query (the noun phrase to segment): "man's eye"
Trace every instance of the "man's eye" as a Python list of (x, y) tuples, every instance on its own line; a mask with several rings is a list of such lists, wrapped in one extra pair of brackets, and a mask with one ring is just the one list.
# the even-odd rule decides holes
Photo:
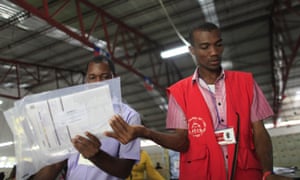
[(97, 77), (93, 76), (89, 76), (89, 79), (95, 79)]
[(217, 43), (216, 46), (221, 47), (224, 45), (221, 43)]
[(107, 79), (111, 77), (107, 74), (103, 74), (101, 77), (101, 78), (106, 79)]
[(208, 49), (208, 45), (202, 45), (201, 44), (200, 49)]
[(103, 73), (105, 74), (101, 74), (101, 76), (100, 76), (102, 80), (107, 80), (112, 78), (112, 74), (110, 73)]

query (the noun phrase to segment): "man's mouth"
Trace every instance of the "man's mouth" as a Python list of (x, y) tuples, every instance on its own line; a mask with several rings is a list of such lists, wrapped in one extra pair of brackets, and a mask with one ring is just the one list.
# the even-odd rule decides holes
[(221, 60), (221, 58), (213, 57), (215, 58), (212, 58), (208, 61), (212, 64), (220, 64)]
[(219, 64), (220, 62), (220, 60), (218, 59), (213, 59), (215, 60), (210, 60), (210, 63), (213, 64)]

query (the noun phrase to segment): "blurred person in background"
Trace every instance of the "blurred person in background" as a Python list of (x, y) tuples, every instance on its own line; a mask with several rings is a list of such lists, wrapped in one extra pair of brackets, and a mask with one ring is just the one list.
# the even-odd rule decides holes
[(130, 176), (125, 180), (164, 180), (163, 176), (155, 169), (152, 163), (151, 159), (149, 155), (145, 150), (141, 150), (140, 155), (141, 155), (140, 160), (137, 164), (134, 165)]

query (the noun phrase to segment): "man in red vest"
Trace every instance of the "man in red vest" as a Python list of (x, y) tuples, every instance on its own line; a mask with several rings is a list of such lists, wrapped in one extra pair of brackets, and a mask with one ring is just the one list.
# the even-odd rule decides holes
[(272, 145), (270, 137), (263, 124), (263, 120), (272, 116), (273, 112), (262, 92), (250, 73), (223, 70), (221, 66), (222, 55), (224, 48), (222, 42), (220, 29), (215, 25), (211, 23), (205, 23), (193, 29), (190, 35), (191, 42), (190, 51), (197, 59), (198, 65), (193, 75), (182, 80), (176, 83), (167, 89), (169, 96), (169, 104), (166, 124), (168, 129), (173, 129), (173, 133), (163, 133), (152, 130), (142, 126), (130, 126), (125, 123), (117, 116), (113, 117), (110, 123), (115, 132), (107, 132), (107, 135), (116, 138), (122, 143), (126, 143), (138, 137), (149, 139), (166, 148), (172, 149), (180, 152), (180, 180), (223, 180), (227, 179), (246, 180), (285, 179), (287, 178), (273, 174), (273, 168)]

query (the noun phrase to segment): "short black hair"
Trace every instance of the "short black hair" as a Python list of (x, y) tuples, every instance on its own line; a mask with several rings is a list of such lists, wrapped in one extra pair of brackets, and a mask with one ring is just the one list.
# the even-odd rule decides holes
[(196, 26), (193, 28), (192, 29), (189, 34), (189, 40), (192, 46), (193, 44), (194, 46), (194, 39), (193, 39), (194, 37), (193, 36), (194, 32), (200, 30), (204, 31), (208, 31), (219, 30), (219, 27), (213, 23), (209, 22), (205, 22), (201, 24), (197, 26)]
[(115, 68), (114, 64), (111, 59), (106, 56), (100, 55), (98, 56), (94, 56), (96, 57), (92, 58), (92, 60), (88, 62), (86, 70), (86, 73), (88, 69), (88, 65), (92, 62), (97, 63), (101, 63), (103, 62), (108, 64), (110, 69), (114, 76), (115, 74), (116, 76)]

